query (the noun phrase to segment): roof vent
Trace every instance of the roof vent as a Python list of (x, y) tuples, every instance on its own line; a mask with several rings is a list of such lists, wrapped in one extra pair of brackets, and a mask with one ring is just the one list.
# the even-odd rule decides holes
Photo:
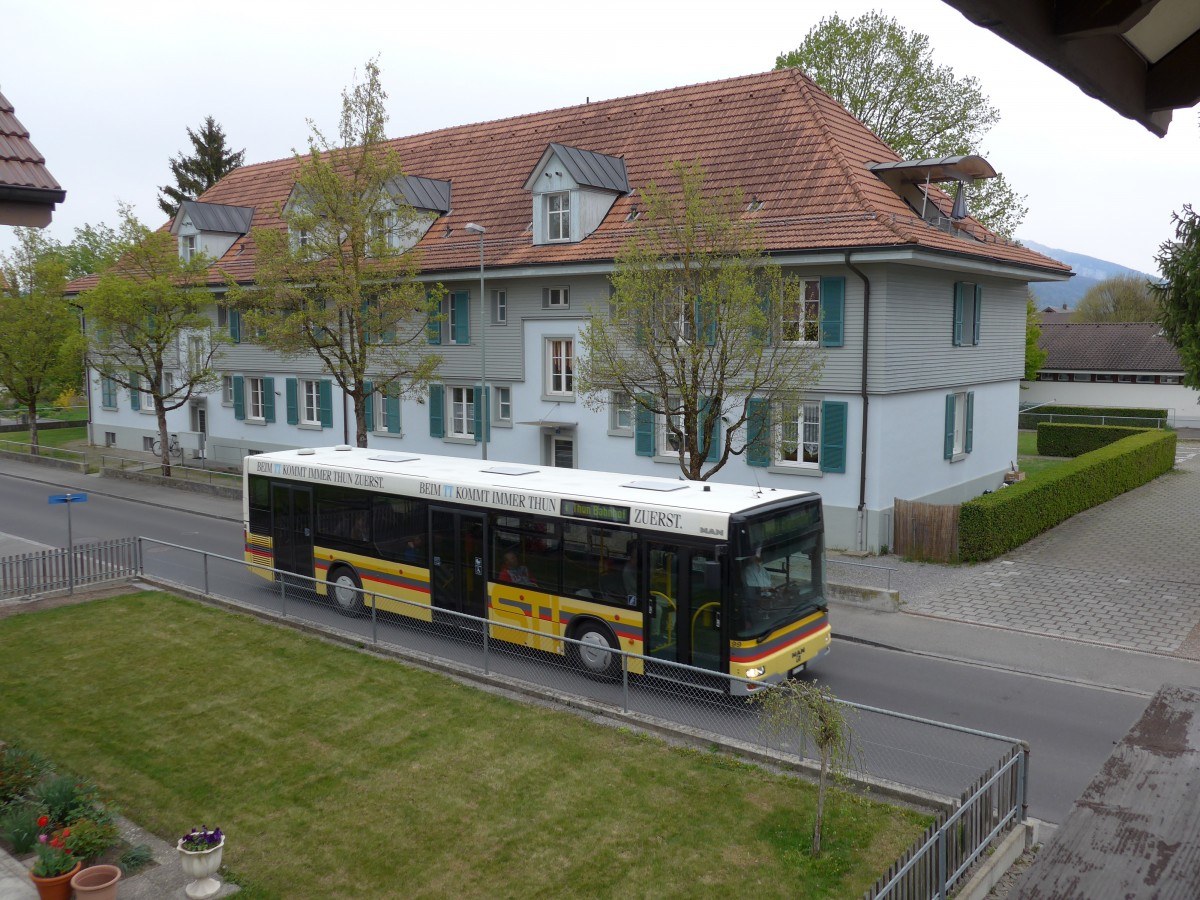
[(497, 465), (480, 471), (486, 473), (513, 476), (519, 476), (538, 473), (540, 469), (532, 467), (511, 465)]
[(635, 480), (621, 485), (622, 487), (661, 492), (671, 492), (687, 488), (687, 482), (683, 483), (664, 480), (653, 481), (647, 480)]
[(413, 454), (389, 453), (377, 453), (368, 456), (367, 459), (375, 461), (393, 463), (401, 463), (417, 460), (421, 457)]
[(753, 212), (760, 210), (764, 202), (755, 196), (751, 198), (746, 211)]
[(350, 445), (336, 445), (333, 449), (338, 452), (347, 452), (353, 449)]
[(304, 456), (315, 455), (316, 451), (314, 448), (301, 448), (296, 451), (297, 455)]

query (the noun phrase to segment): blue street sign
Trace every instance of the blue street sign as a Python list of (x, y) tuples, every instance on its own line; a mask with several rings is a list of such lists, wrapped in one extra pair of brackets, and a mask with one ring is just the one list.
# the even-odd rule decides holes
[(75, 494), (68, 494), (50, 495), (48, 498), (48, 504), (59, 504), (79, 502), (86, 502), (88, 495), (85, 493), (79, 493)]

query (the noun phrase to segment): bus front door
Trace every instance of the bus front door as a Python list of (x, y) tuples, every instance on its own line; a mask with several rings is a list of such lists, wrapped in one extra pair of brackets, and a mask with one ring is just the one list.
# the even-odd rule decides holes
[(724, 670), (721, 648), (721, 590), (720, 563), (715, 548), (691, 547), (650, 541), (643, 564), (648, 573), (649, 598), (645, 630), (648, 656), (704, 669)]
[[(272, 531), (272, 541), (275, 567), (279, 570), (312, 579), (314, 573), (313, 558), (313, 492), (311, 487), (274, 483), (271, 487)], [(311, 587), (311, 582), (305, 582), (304, 587)]]
[(433, 508), (431, 512), (431, 602), (433, 607), (483, 618), (486, 613), (485, 605), (487, 576), (484, 560), (484, 515), (456, 510)]

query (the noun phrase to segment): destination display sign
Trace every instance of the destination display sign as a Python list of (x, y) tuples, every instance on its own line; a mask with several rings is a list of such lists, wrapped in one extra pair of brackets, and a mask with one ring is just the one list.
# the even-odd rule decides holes
[(592, 502), (571, 501), (563, 499), (560, 504), (561, 515), (595, 521), (619, 524), (629, 524), (630, 518), (630, 507)]

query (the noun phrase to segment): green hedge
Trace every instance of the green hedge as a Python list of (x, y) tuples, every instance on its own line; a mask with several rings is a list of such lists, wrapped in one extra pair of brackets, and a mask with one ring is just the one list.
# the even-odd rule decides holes
[(1103, 426), (1074, 424), (1040, 423), (1037, 429), (1037, 453), (1043, 456), (1076, 457), (1141, 432), (1146, 429), (1120, 426)]
[(1124, 420), (1117, 424), (1129, 427), (1160, 427), (1166, 424), (1168, 413), (1167, 409), (1147, 408), (1092, 407), (1060, 405), (1039, 406), (1033, 411), (1019, 413), (1018, 428), (1032, 430), (1042, 423), (1065, 417), (1086, 417), (1068, 419), (1072, 424), (1114, 424), (1102, 422), (1102, 418), (1119, 418)]
[(1014, 548), (1074, 515), (1148, 482), (1171, 469), (1174, 465), (1176, 440), (1174, 432), (1144, 431), (1083, 455), (1038, 475), (970, 501), (961, 506), (959, 521), (959, 558), (963, 561), (979, 561), (991, 559)]

